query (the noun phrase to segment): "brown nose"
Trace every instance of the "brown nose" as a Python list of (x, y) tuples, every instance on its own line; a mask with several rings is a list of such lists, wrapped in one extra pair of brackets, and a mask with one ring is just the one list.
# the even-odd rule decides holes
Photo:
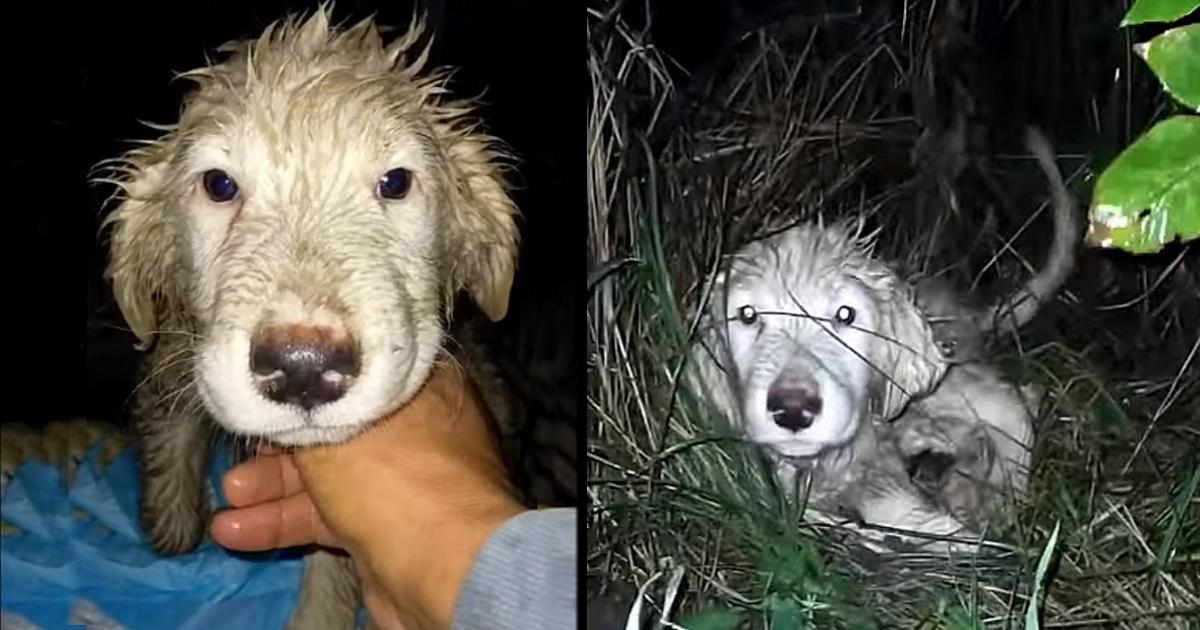
[(778, 378), (768, 389), (767, 400), (767, 409), (778, 426), (795, 432), (811, 426), (815, 418), (822, 410), (823, 402), (820, 396), (817, 384), (810, 379), (799, 379), (787, 374)]
[(297, 405), (306, 410), (335, 401), (342, 397), (359, 371), (359, 358), (356, 345), (350, 336), (337, 333), (329, 328), (294, 325), (277, 325), (265, 329), (255, 336), (251, 349), (250, 366), (257, 379), (259, 391), (266, 397), (280, 403)]

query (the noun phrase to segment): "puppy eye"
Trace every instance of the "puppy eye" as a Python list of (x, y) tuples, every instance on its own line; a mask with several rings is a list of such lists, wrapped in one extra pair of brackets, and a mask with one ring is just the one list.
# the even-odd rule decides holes
[(206, 193), (211, 200), (218, 203), (228, 202), (236, 197), (239, 191), (237, 184), (234, 179), (225, 172), (218, 169), (207, 170), (203, 175), (203, 185)]
[(835, 313), (834, 319), (837, 324), (843, 326), (849, 326), (855, 321), (856, 315), (855, 309), (849, 306), (843, 305), (839, 307)]
[(758, 319), (758, 314), (755, 308), (750, 305), (742, 305), (737, 312), (737, 317), (743, 324), (750, 325), (755, 323)]
[(379, 180), (378, 189), (379, 195), (386, 199), (398, 200), (404, 198), (408, 193), (411, 187), (412, 177), (412, 173), (408, 169), (402, 168), (396, 168), (388, 171), (381, 176)]

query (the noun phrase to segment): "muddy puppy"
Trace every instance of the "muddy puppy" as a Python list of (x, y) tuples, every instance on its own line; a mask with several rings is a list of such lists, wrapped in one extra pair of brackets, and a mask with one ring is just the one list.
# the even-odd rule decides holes
[[(164, 135), (121, 157), (106, 180), (119, 186), (119, 204), (106, 220), (112, 230), (109, 275), (120, 310), (148, 354), (131, 412), (142, 446), (142, 524), (155, 551), (180, 554), (196, 547), (210, 520), (204, 474), (213, 419), (220, 428), (246, 440), (296, 446), (341, 442), (403, 405), (418, 391), (442, 353), (456, 297), (464, 292), (491, 321), (505, 317), (514, 271), (516, 247), (515, 209), (502, 176), (504, 155), (494, 140), (481, 132), (470, 103), (447, 95), (445, 71), (427, 69), (420, 19), (388, 45), (371, 19), (345, 29), (331, 25), (328, 6), (305, 18), (291, 17), (268, 27), (257, 39), (227, 44), (221, 62), (182, 75), (195, 84), (177, 122)], [(300, 600), (288, 627), (326, 630), (354, 627), (358, 583), (346, 558), (319, 550), (308, 557)]]
[(785, 490), (799, 487), (808, 494), (804, 519), (821, 523), (865, 524), (888, 529), (860, 528), (868, 545), (883, 551), (882, 539), (899, 532), (908, 532), (907, 540), (918, 543), (923, 536), (942, 537), (941, 544), (957, 548), (947, 537), (970, 534), (964, 524), (926, 498), (913, 484), (891, 438), (888, 422), (902, 415), (912, 400), (937, 388), (948, 366), (934, 343), (932, 331), (915, 306), (910, 288), (890, 267), (872, 255), (873, 239), (857, 224), (845, 221), (828, 226), (820, 222), (801, 225), (749, 244), (734, 254), (727, 270), (718, 276), (701, 323), (702, 335), (692, 354), (692, 387), (774, 461), (777, 476)]
[[(994, 367), (982, 362), (961, 363), (946, 347), (945, 330), (922, 309), (913, 287), (873, 253), (874, 237), (863, 233), (862, 224), (845, 221), (830, 225), (819, 221), (794, 227), (742, 247), (717, 277), (701, 325), (701, 338), (692, 354), (693, 384), (709, 403), (770, 455), (785, 489), (804, 479), (809, 501), (806, 518), (820, 522), (854, 521), (878, 527), (862, 530), (870, 544), (897, 532), (910, 543), (937, 536), (936, 548), (966, 552), (998, 506), (1024, 493), (1033, 434), (1030, 398), (1037, 395), (1004, 381)], [(1039, 152), (1036, 133), (1031, 142), (1056, 190), (1060, 221), (1072, 211), (1048, 152)], [(1036, 278), (1029, 291), (1035, 301), (1047, 299), (1055, 287), (1043, 277)], [(1018, 304), (1013, 319), (1024, 322), (1029, 311)], [(1063, 242), (1072, 244), (1074, 230), (1061, 230)], [(961, 309), (962, 320), (978, 321), (974, 314)]]

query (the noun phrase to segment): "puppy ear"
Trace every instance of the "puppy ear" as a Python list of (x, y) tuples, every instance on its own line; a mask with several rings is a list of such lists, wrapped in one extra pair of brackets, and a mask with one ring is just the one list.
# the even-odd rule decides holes
[(113, 176), (96, 179), (120, 187), (116, 197), (122, 201), (103, 221), (102, 230), (112, 225), (109, 262), (104, 276), (112, 281), (114, 297), (125, 320), (139, 341), (138, 350), (146, 350), (152, 343), (166, 302), (173, 298), (169, 284), (176, 265), (180, 244), (166, 217), (168, 164), (157, 156), (157, 145), (131, 152), (115, 167)]
[(906, 287), (893, 287), (890, 296), (882, 306), (878, 357), (872, 357), (879, 372), (877, 376), (880, 382), (879, 412), (884, 420), (890, 421), (899, 415), (912, 398), (931, 391), (942, 379), (948, 366), (937, 346), (932, 330), (916, 306), (915, 301)]
[(455, 135), (448, 147), (447, 156), (451, 179), (448, 190), (450, 211), (454, 217), (449, 221), (450, 240), (447, 253), (450, 258), (452, 284), (449, 288), (452, 294), (464, 288), (488, 318), (495, 322), (503, 319), (507, 312), (510, 293), (515, 272), (518, 236), (515, 221), (517, 210), (503, 178), (502, 154), (492, 146), (492, 139), (473, 133)]

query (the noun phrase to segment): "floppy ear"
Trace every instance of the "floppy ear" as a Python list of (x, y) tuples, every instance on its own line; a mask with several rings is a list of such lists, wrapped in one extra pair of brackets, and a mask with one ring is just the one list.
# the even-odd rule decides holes
[(932, 330), (918, 309), (907, 287), (893, 286), (881, 306), (880, 338), (875, 346), (880, 352), (872, 359), (879, 372), (876, 376), (880, 385), (874, 389), (879, 395), (877, 408), (883, 420), (890, 421), (899, 415), (912, 398), (931, 391), (941, 380), (948, 366), (937, 346)]
[(450, 211), (453, 217), (447, 228), (452, 234), (448, 254), (451, 258), (451, 293), (464, 289), (491, 321), (500, 321), (506, 314), (515, 271), (517, 250), (516, 208), (510, 196), (502, 174), (501, 154), (491, 146), (490, 138), (469, 132), (452, 138), (447, 151), (447, 157), (451, 180), (448, 188)]
[(129, 153), (116, 170), (117, 177), (97, 180), (114, 184), (121, 189), (117, 196), (123, 200), (104, 220), (103, 227), (112, 226), (109, 262), (104, 276), (113, 282), (113, 293), (119, 308), (129, 327), (139, 340), (138, 349), (145, 350), (152, 344), (164, 309), (171, 308), (166, 303), (174, 299), (174, 292), (169, 283), (175, 270), (179, 246), (176, 235), (168, 223), (166, 212), (167, 196), (165, 192), (168, 164), (156, 155), (155, 146)]

